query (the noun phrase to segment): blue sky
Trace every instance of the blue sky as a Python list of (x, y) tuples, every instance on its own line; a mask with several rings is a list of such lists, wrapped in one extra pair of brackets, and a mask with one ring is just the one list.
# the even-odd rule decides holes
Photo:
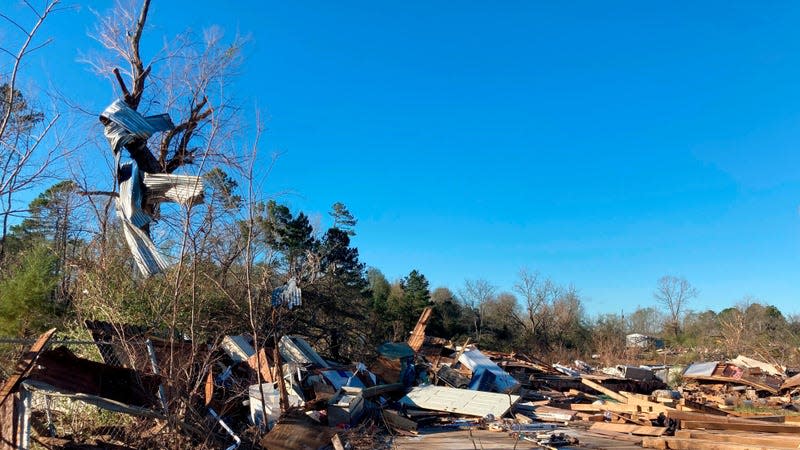
[[(242, 74), (236, 81), (237, 96), (245, 108), (258, 108), (267, 119), (261, 155), (281, 154), (264, 187), (296, 210), (323, 217), (333, 202), (343, 201), (359, 220), (355, 241), (363, 261), (395, 279), (416, 268), (428, 277), (433, 287), (444, 285), (456, 291), (466, 279), (486, 278), (501, 290), (510, 290), (520, 268), (526, 267), (578, 288), (590, 313), (628, 311), (653, 304), (652, 293), (658, 278), (666, 274), (684, 276), (701, 290), (693, 308), (723, 309), (749, 294), (788, 313), (797, 313), (800, 243), (800, 39), (800, 4), (793, 2), (521, 2), (271, 2), (163, 1), (153, 0), (148, 35), (157, 43), (164, 34), (219, 25), (229, 34), (251, 35)], [(86, 7), (60, 14), (44, 30), (56, 40), (26, 67), (42, 85), (52, 82), (98, 112), (111, 97), (110, 87), (104, 82), (89, 83), (89, 69), (75, 61), (79, 53), (98, 48), (87, 36), (95, 18)]]

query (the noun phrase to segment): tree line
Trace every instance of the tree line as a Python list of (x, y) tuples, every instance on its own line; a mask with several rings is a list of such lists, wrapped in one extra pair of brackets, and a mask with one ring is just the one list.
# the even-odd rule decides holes
[[(487, 350), (518, 351), (556, 360), (597, 357), (609, 363), (627, 359), (625, 335), (639, 333), (665, 338), (670, 347), (688, 349), (690, 357), (735, 356), (736, 352), (784, 363), (798, 360), (800, 321), (761, 301), (747, 298), (720, 312), (692, 310), (699, 291), (683, 277), (667, 276), (655, 281), (653, 296), (632, 312), (587, 315), (581, 291), (533, 270), (521, 269), (510, 293), (481, 278), (466, 279), (461, 286), (432, 286), (422, 272), (410, 266), (407, 275), (393, 281), (361, 260), (353, 241), (359, 221), (343, 202), (333, 203), (324, 223), (313, 223), (305, 211), (297, 211), (262, 192), (257, 153), (261, 127), (257, 125), (246, 140), (241, 111), (227, 91), (241, 62), (242, 40), (207, 31), (200, 37), (188, 32), (153, 50), (149, 64), (142, 55), (142, 38), (149, 0), (138, 9), (119, 8), (99, 17), (95, 36), (103, 52), (89, 63), (98, 75), (122, 86), (117, 94), (135, 97), (135, 104), (171, 112), (180, 125), (153, 143), (152, 163), (155, 171), (201, 173), (206, 185), (206, 203), (183, 208), (165, 206), (150, 234), (172, 261), (171, 268), (163, 275), (145, 279), (137, 274), (115, 214), (113, 181), (86, 174), (98, 155), (111, 159), (105, 141), (71, 142), (55, 130), (64, 125), (61, 112), (41, 108), (18, 87), (24, 60), (36, 47), (37, 32), (60, 2), (51, 0), (19, 37), (19, 48), (3, 48), (8, 70), (0, 76), (0, 336), (31, 336), (52, 325), (79, 336), (84, 319), (143, 325), (171, 339), (187, 339), (199, 346), (216, 343), (226, 334), (250, 333), (263, 345), (286, 333), (304, 334), (323, 353), (340, 360), (368, 358), (380, 342), (405, 340), (424, 308), (431, 306), (434, 313), (427, 333), (462, 343), (468, 340)], [(302, 304), (291, 308), (274, 302), (273, 292), (293, 279), (302, 290)], [(40, 194), (23, 206), (19, 201), (31, 192)]]

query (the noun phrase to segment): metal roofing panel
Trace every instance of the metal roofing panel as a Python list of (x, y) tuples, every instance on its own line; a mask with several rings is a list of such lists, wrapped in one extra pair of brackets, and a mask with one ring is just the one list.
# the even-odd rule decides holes
[(424, 409), (447, 412), (472, 416), (484, 417), (491, 414), (498, 418), (505, 414), (520, 398), (519, 396), (437, 386), (427, 385), (413, 388), (406, 396), (401, 399), (400, 403), (410, 406), (414, 406)]
[(713, 362), (709, 362), (697, 363), (688, 366), (684, 372), (683, 376), (688, 377), (697, 377), (701, 376), (706, 377), (712, 376), (718, 365), (718, 360)]
[(323, 359), (319, 355), (305, 340), (297, 336), (283, 336), (279, 342), (279, 351), (284, 360), (304, 364), (313, 364), (319, 367), (328, 368), (331, 366)]

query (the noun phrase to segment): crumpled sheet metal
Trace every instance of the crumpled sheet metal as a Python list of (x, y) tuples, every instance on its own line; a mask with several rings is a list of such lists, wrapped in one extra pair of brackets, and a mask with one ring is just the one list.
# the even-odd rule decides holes
[(161, 202), (173, 202), (186, 206), (202, 203), (204, 186), (201, 178), (196, 176), (155, 173), (143, 173), (135, 162), (120, 163), (121, 150), (123, 146), (136, 142), (144, 146), (146, 142), (154, 133), (173, 129), (174, 125), (167, 114), (163, 114), (145, 117), (131, 108), (122, 100), (118, 98), (100, 114), (105, 127), (104, 131), (115, 157), (120, 194), (116, 204), (117, 215), (121, 220), (126, 241), (139, 270), (144, 276), (148, 277), (164, 271), (169, 265), (167, 259), (158, 249), (145, 231), (145, 227), (155, 220), (143, 208), (150, 205), (156, 212)]
[(166, 131), (176, 128), (168, 114), (153, 115), (145, 117), (130, 107), (121, 99), (117, 99), (104, 110), (101, 117), (107, 120), (104, 130), (105, 135), (115, 153), (119, 152), (122, 146), (137, 139), (146, 141), (156, 132)]

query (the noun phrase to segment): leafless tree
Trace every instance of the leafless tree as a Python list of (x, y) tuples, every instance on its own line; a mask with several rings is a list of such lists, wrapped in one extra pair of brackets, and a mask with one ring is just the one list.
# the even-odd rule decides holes
[(458, 296), (462, 303), (464, 305), (472, 310), (474, 331), (476, 343), (480, 343), (482, 332), (482, 325), (485, 318), (485, 309), (489, 303), (494, 299), (496, 287), (483, 279), (466, 280), (463, 287), (458, 292)]
[(699, 295), (699, 290), (690, 284), (685, 278), (669, 275), (659, 278), (654, 295), (655, 300), (664, 308), (669, 320), (668, 327), (672, 329), (675, 339), (679, 338), (681, 330), (681, 322), (682, 318), (685, 313), (688, 303)]
[(518, 279), (514, 287), (514, 292), (520, 295), (527, 318), (527, 325), (531, 334), (543, 335), (547, 334), (545, 330), (552, 306), (562, 293), (562, 289), (549, 278), (544, 278), (537, 272), (526, 269), (521, 269), (518, 275)]
[(27, 25), (0, 10), (0, 23), (4, 22), (9, 32), (9, 40), (0, 45), (0, 140), (0, 235), (0, 260), (6, 251), (4, 244), (11, 216), (24, 213), (25, 209), (16, 204), (15, 198), (20, 192), (38, 187), (47, 178), (54, 163), (61, 158), (64, 142), (61, 136), (53, 135), (54, 128), (60, 117), (58, 112), (43, 113), (32, 107), (30, 98), (26, 99), (20, 89), (23, 63), (32, 53), (48, 45), (52, 39), (38, 39), (41, 29), (46, 20), (59, 9), (59, 0), (50, 0), (39, 9), (27, 1), (23, 2), (32, 15), (32, 25)]

